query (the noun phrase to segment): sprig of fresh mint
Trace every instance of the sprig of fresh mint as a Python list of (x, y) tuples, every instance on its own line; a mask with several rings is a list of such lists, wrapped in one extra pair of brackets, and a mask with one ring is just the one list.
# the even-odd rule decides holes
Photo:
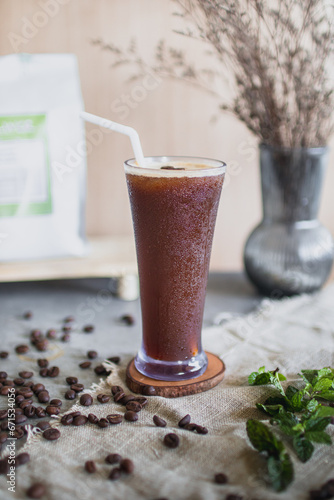
[[(309, 461), (315, 449), (313, 443), (331, 444), (331, 438), (325, 431), (328, 425), (333, 422), (334, 414), (334, 408), (329, 406), (323, 406), (317, 399), (334, 401), (334, 370), (328, 367), (318, 370), (302, 370), (301, 375), (306, 387), (299, 389), (290, 384), (285, 391), (280, 383), (287, 378), (279, 373), (279, 369), (267, 372), (264, 366), (256, 372), (251, 373), (248, 380), (250, 385), (273, 385), (277, 391), (263, 402), (256, 404), (257, 408), (270, 416), (270, 424), (278, 426), (281, 432), (290, 438), (293, 447), (299, 459), (303, 462)], [(284, 454), (280, 447), (284, 445), (275, 438), (275, 442), (280, 443), (278, 453), (272, 455), (272, 440), (270, 445), (265, 433), (270, 430), (261, 422), (261, 426), (248, 425), (248, 420), (247, 425), (248, 436), (254, 447), (260, 451), (266, 451), (268, 455), (268, 470), (270, 479), (275, 490), (280, 491), (286, 488), (293, 478), (293, 468), (291, 462), (283, 446)], [(261, 440), (262, 445), (258, 447)], [(292, 469), (290, 474), (290, 465)]]

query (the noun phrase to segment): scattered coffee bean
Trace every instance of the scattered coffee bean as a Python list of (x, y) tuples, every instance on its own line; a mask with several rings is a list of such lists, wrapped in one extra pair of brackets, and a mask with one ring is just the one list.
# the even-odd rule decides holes
[(49, 404), (51, 405), (49, 406), (54, 406), (61, 407), (62, 405), (62, 401), (59, 399), (52, 399)]
[(24, 379), (22, 378), (15, 378), (13, 381), (16, 386), (22, 386), (24, 383)]
[(24, 415), (28, 418), (32, 418), (35, 416), (35, 412), (36, 408), (33, 405), (29, 405), (24, 408)]
[(72, 327), (70, 325), (66, 325), (62, 327), (62, 331), (66, 334), (70, 333), (72, 331)]
[(15, 400), (17, 404), (18, 404), (22, 403), (25, 399), (23, 395), (19, 394), (21, 395), (16, 396)]
[(223, 473), (216, 473), (214, 477), (214, 482), (218, 484), (226, 484), (228, 481), (227, 476)]
[(129, 401), (126, 405), (126, 409), (130, 411), (139, 412), (142, 410), (142, 407), (140, 403), (136, 401)]
[(30, 311), (26, 311), (23, 315), (23, 318), (26, 319), (31, 319), (33, 315), (34, 314)]
[(125, 397), (125, 393), (123, 392), (117, 392), (114, 396), (114, 400), (115, 402), (119, 402)]
[(1, 351), (0, 354), (0, 359), (4, 359), (8, 358), (9, 354), (9, 352), (5, 351)]
[(55, 366), (48, 369), (48, 377), (49, 377), (53, 378), (58, 376), (60, 372), (60, 371), (59, 367)]
[(23, 414), (18, 414), (16, 415), (15, 416), (15, 424), (21, 424), (27, 421), (27, 416)]
[(108, 372), (103, 365), (99, 365), (94, 368), (94, 371), (97, 375), (104, 376), (108, 375)]
[(71, 337), (69, 333), (65, 333), (61, 338), (61, 341), (64, 342), (69, 342), (71, 338)]
[(79, 366), (81, 369), (87, 369), (91, 367), (91, 363), (90, 361), (87, 361), (80, 363)]
[(22, 395), (27, 399), (33, 396), (34, 393), (33, 392), (30, 387), (21, 387), (18, 391), (18, 395)]
[(30, 337), (31, 341), (33, 344), (39, 341), (39, 340), (44, 338), (44, 337), (41, 331), (37, 329), (35, 329), (30, 332)]
[(131, 401), (134, 401), (135, 399), (135, 397), (131, 395), (126, 395), (117, 402), (123, 405), (126, 406), (127, 403)]
[(47, 350), (48, 348), (48, 341), (47, 339), (43, 339), (35, 343), (35, 346), (38, 351), (43, 352)]
[(105, 458), (105, 462), (109, 464), (115, 464), (120, 463), (122, 459), (121, 455), (120, 455), (116, 453), (112, 453), (106, 456), (108, 457)]
[(153, 421), (156, 426), (161, 427), (165, 427), (167, 426), (167, 422), (163, 419), (160, 417), (156, 415), (153, 416)]
[(111, 397), (108, 395), (104, 394), (100, 394), (97, 396), (97, 400), (101, 403), (104, 404), (109, 402)]
[(111, 391), (113, 395), (117, 394), (119, 392), (124, 393), (123, 387), (114, 385), (113, 387), (112, 385)]
[(71, 390), (72, 390), (78, 393), (78, 392), (82, 392), (84, 389), (84, 385), (79, 383), (75, 383), (77, 384), (72, 384), (71, 386)]
[(40, 407), (37, 407), (35, 410), (35, 416), (38, 418), (42, 418), (46, 416), (46, 412), (45, 412), (44, 408)]
[(65, 322), (63, 323), (68, 323), (76, 321), (75, 320), (75, 318), (74, 317), (70, 315), (70, 316), (65, 317), (63, 321)]
[(74, 418), (81, 415), (81, 412), (79, 411), (73, 411), (75, 412), (71, 412), (67, 415), (70, 415)]
[(12, 437), (17, 438), (15, 439), (19, 439), (23, 438), (24, 434), (24, 430), (20, 427), (17, 427), (14, 432)]
[(204, 427), (194, 423), (187, 423), (183, 428), (190, 431), (196, 432), (199, 434), (206, 434), (208, 433), (208, 429)]
[(98, 353), (96, 351), (92, 350), (91, 350), (87, 352), (87, 357), (90, 359), (95, 359), (98, 355)]
[(58, 415), (60, 412), (60, 408), (56, 406), (52, 406), (50, 405), (46, 407), (46, 413), (51, 416), (52, 415)]
[(179, 445), (179, 437), (174, 433), (170, 433), (164, 436), (163, 442), (165, 445), (166, 446), (170, 448), (177, 448)]
[(83, 332), (87, 333), (91, 333), (93, 332), (95, 328), (94, 325), (85, 325), (83, 328)]
[(36, 427), (40, 429), (42, 431), (43, 431), (51, 427), (48, 421), (44, 420), (45, 421), (41, 421), (36, 424)]
[(117, 468), (112, 469), (109, 475), (109, 479), (112, 480), (116, 480), (120, 478), (121, 476), (121, 471), (120, 469), (116, 467)]
[(15, 408), (14, 410), (15, 414), (22, 414), (24, 413), (23, 409), (19, 408)]
[(23, 379), (28, 379), (34, 376), (33, 372), (27, 371), (21, 371), (20, 373), (19, 371), (19, 376)]
[(0, 410), (0, 420), (6, 419), (8, 415), (8, 410), (6, 409), (2, 410)]
[(117, 365), (120, 363), (120, 358), (119, 356), (116, 356), (108, 358), (107, 357), (108, 361), (109, 361)]
[(78, 378), (76, 377), (74, 377), (70, 376), (72, 377), (68, 377), (67, 376), (66, 381), (68, 385), (72, 385), (78, 383)]
[(125, 420), (126, 420), (130, 422), (134, 422), (138, 420), (138, 414), (136, 412), (129, 410), (125, 412), (124, 415)]
[(61, 419), (61, 421), (62, 425), (63, 425), (67, 426), (72, 424), (73, 422), (73, 416), (69, 414), (64, 415)]
[(15, 350), (17, 354), (23, 354), (28, 352), (29, 350), (29, 346), (25, 344), (21, 344), (17, 346), (16, 346)]
[(144, 397), (135, 397), (134, 401), (136, 401), (140, 403), (142, 407), (146, 406), (148, 403), (148, 399)]
[(48, 368), (41, 368), (39, 372), (39, 374), (40, 376), (45, 378), (46, 377), (48, 376)]
[(23, 410), (27, 407), (31, 405), (32, 405), (33, 402), (32, 399), (26, 399), (28, 400), (24, 400), (21, 404), (20, 402), (20, 408)]
[(55, 339), (57, 337), (57, 333), (56, 330), (52, 329), (49, 329), (46, 334), (47, 338), (53, 340), (51, 339)]
[(4, 387), (3, 386), (0, 390), (0, 394), (4, 396), (7, 396), (8, 395), (10, 391), (10, 387), (8, 386)]
[(37, 397), (40, 403), (45, 403), (49, 402), (50, 398), (48, 391), (44, 390), (43, 390), (39, 392)]
[(33, 385), (32, 390), (36, 395), (43, 390), (45, 390), (45, 388), (44, 384), (40, 383), (38, 383)]
[(135, 324), (135, 320), (133, 316), (129, 314), (125, 314), (121, 316), (120, 321), (126, 325), (129, 326), (131, 326)]
[(153, 386), (147, 385), (143, 387), (142, 393), (147, 396), (152, 396), (156, 394), (156, 390)]
[(43, 497), (46, 493), (46, 489), (44, 485), (41, 483), (34, 483), (34, 484), (30, 486), (26, 493), (26, 495), (30, 498), (35, 499), (39, 499)]
[(85, 462), (85, 468), (86, 472), (91, 473), (95, 473), (96, 471), (96, 467), (95, 462), (90, 460)]
[(60, 435), (60, 431), (58, 429), (50, 427), (44, 431), (42, 435), (46, 440), (50, 440), (51, 441), (59, 439)]
[(30, 461), (30, 457), (29, 453), (21, 453), (17, 455), (16, 458), (15, 464), (18, 466), (23, 465), (28, 462)]
[(98, 421), (99, 420), (97, 416), (91, 413), (89, 414), (88, 415), (88, 421), (93, 424), (96, 424)]
[(225, 500), (243, 500), (243, 497), (239, 495), (235, 494), (230, 494), (226, 496)]
[(93, 404), (93, 399), (91, 395), (89, 394), (82, 394), (80, 398), (80, 404), (84, 406), (89, 406)]
[(29, 387), (30, 389), (34, 386), (34, 382), (30, 380), (28, 380), (24, 382), (24, 387)]
[(6, 458), (0, 460), (0, 475), (7, 475), (9, 473), (10, 469), (10, 467), (8, 463), (8, 459)]
[(7, 432), (0, 432), (0, 445), (5, 443), (8, 438)]
[(70, 400), (72, 400), (76, 398), (77, 393), (73, 390), (70, 389), (66, 391), (65, 395), (65, 399)]
[(98, 426), (102, 428), (104, 428), (108, 427), (109, 423), (109, 421), (105, 418), (101, 418), (97, 423)]
[(127, 474), (129, 474), (133, 473), (134, 469), (134, 464), (131, 459), (126, 458), (121, 460), (120, 467), (121, 471), (122, 471)]
[(84, 415), (78, 415), (80, 416), (76, 416), (73, 420), (73, 424), (72, 425), (76, 426), (80, 426), (84, 425), (88, 422), (88, 418)]
[(123, 416), (120, 414), (111, 414), (106, 416), (111, 425), (113, 425), (120, 424), (123, 420)]

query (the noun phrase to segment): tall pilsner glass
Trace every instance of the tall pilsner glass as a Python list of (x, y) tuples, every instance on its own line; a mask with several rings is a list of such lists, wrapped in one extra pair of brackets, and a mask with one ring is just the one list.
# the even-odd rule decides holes
[(138, 371), (153, 379), (174, 381), (195, 378), (205, 372), (207, 365), (207, 357), (201, 346), (201, 333), (206, 287), (215, 222), (225, 171), (225, 164), (220, 161), (191, 157), (148, 157), (145, 168), (137, 166), (136, 160), (125, 161), (125, 170), (131, 206), (135, 237), (139, 276), (143, 334), (142, 345), (135, 359), (135, 365)]

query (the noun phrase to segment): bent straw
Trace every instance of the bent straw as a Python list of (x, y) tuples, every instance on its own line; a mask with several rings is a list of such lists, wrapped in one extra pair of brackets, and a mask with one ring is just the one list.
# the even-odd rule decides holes
[(138, 165), (144, 167), (145, 165), (145, 161), (140, 141), (139, 136), (136, 130), (131, 127), (120, 124), (86, 112), (81, 112), (81, 116), (84, 120), (99, 126), (104, 127), (116, 132), (126, 135), (130, 138), (135, 157)]

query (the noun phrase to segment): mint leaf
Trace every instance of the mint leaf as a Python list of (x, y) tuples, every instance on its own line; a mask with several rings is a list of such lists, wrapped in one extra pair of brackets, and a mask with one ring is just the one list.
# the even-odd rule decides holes
[(280, 453), (284, 448), (283, 444), (279, 441), (269, 429), (266, 425), (259, 421), (250, 418), (247, 422), (246, 427), (248, 436), (254, 448), (261, 452), (266, 452), (271, 455), (279, 456)]
[(318, 403), (318, 407), (316, 411), (314, 416), (319, 417), (330, 417), (334, 416), (334, 408), (329, 406), (322, 406), (322, 405)]
[(289, 485), (292, 481), (294, 476), (293, 465), (288, 454), (284, 451), (279, 457), (270, 456), (268, 460), (268, 470), (269, 476), (273, 489), (278, 492), (285, 490)]
[(329, 378), (321, 378), (321, 379), (317, 381), (313, 387), (314, 391), (318, 392), (319, 391), (327, 391), (330, 387), (331, 389), (333, 381)]
[(322, 431), (326, 429), (329, 424), (330, 424), (331, 420), (330, 418), (317, 417), (313, 417), (306, 421), (305, 429), (306, 433), (308, 431)]
[[(313, 398), (307, 403), (306, 407), (305, 407), (308, 412), (313, 413), (317, 411), (322, 406), (317, 400)], [(334, 410), (333, 413), (334, 415)], [(324, 414), (323, 416), (325, 416)]]
[(310, 432), (306, 432), (305, 434), (305, 438), (311, 441), (322, 444), (326, 444), (330, 445), (332, 442), (331, 438), (326, 432), (322, 431), (316, 432), (317, 431), (312, 432), (314, 431)]
[(318, 376), (318, 370), (301, 370), (301, 376), (306, 383), (310, 383), (313, 387), (313, 381), (317, 381), (316, 380)]
[(314, 447), (310, 441), (304, 437), (298, 435), (294, 437), (293, 442), (293, 446), (299, 459), (304, 463), (310, 459), (313, 453), (314, 449)]
[(318, 395), (316, 395), (316, 397), (330, 401), (334, 401), (334, 390), (332, 391), (326, 391), (322, 392)]
[(270, 381), (270, 377), (269, 373), (261, 373), (253, 372), (248, 379), (249, 385), (265, 385), (269, 383)]
[(249, 385), (266, 385), (270, 383), (276, 387), (280, 393), (284, 396), (285, 394), (280, 382), (287, 379), (284, 375), (278, 373), (278, 369), (271, 371), (265, 371), (265, 367), (261, 367), (257, 372), (252, 372), (249, 377), (248, 380)]
[(333, 381), (334, 377), (334, 369), (333, 371), (330, 367), (326, 367), (321, 369), (318, 371), (318, 378), (327, 377), (332, 379)]
[(258, 409), (269, 415), (273, 416), (277, 414), (282, 406), (280, 405), (266, 405), (258, 403), (257, 402), (256, 406)]

